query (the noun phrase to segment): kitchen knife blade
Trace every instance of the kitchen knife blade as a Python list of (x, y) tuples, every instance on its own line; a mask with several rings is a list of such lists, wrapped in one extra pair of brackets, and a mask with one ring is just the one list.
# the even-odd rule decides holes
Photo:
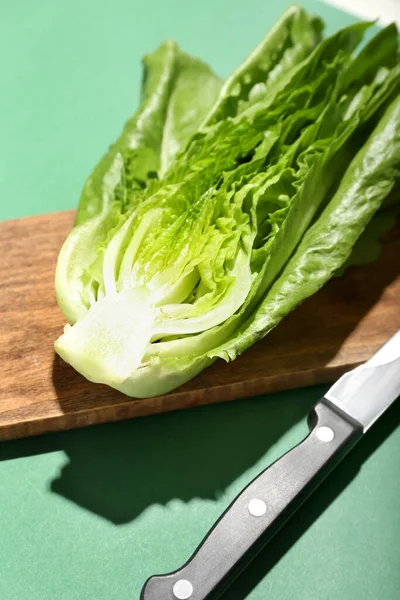
[(357, 368), (345, 374), (330, 388), (325, 397), (334, 406), (353, 418), (363, 426), (364, 433), (370, 427), (400, 394), (400, 329), (371, 359)]
[(309, 416), (310, 433), (302, 442), (284, 455), (264, 471), (243, 490), (222, 515), (186, 564), (175, 572), (149, 578), (142, 589), (140, 600), (217, 600), (226, 589), (252, 559), (338, 463), (369, 428), (400, 394), (400, 329), (369, 361), (344, 375), (333, 385), (322, 400), (314, 407)]

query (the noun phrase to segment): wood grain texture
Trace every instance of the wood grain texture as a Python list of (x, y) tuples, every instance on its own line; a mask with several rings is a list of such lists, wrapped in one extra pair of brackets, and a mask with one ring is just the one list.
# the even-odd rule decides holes
[(164, 396), (147, 399), (131, 399), (105, 386), (91, 384), (54, 354), (53, 342), (61, 334), (65, 321), (56, 303), (53, 284), (55, 266), (59, 250), (72, 225), (74, 213), (69, 211), (0, 223), (0, 311), (0, 439), (4, 440), (185, 408), (331, 381), (347, 370), (367, 359), (400, 326), (400, 240), (399, 229), (392, 231), (385, 241), (382, 257), (371, 265), (350, 269), (344, 277), (332, 280), (319, 292), (300, 306), (269, 335), (230, 364), (219, 361), (192, 381)]

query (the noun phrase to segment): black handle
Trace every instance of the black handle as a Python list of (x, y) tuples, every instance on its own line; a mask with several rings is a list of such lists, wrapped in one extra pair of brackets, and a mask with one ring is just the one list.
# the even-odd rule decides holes
[(363, 433), (361, 425), (338, 413), (323, 399), (313, 410), (309, 419), (311, 431), (305, 440), (279, 459), (249, 484), (227, 509), (216, 523), (190, 559), (183, 567), (171, 574), (150, 577), (142, 589), (141, 600), (216, 600), (277, 531), (350, 449)]

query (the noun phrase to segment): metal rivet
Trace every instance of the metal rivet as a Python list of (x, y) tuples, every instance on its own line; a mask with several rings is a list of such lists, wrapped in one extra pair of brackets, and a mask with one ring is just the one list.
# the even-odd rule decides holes
[(316, 431), (317, 438), (321, 441), (324, 442), (331, 442), (334, 438), (334, 432), (330, 427), (322, 426), (324, 427), (319, 427)]
[(264, 515), (266, 513), (267, 507), (264, 501), (260, 499), (253, 499), (249, 502), (248, 507), (248, 509), (251, 515), (255, 516), (256, 517), (260, 517)]
[(173, 589), (173, 593), (175, 597), (179, 600), (187, 600), (192, 596), (193, 592), (193, 586), (189, 581), (185, 580), (180, 580), (175, 583)]

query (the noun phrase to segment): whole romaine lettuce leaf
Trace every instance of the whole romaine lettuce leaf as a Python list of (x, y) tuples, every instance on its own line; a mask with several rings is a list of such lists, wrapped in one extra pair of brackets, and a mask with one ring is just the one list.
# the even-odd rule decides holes
[(398, 36), (394, 25), (380, 31), (359, 53), (354, 53), (370, 23), (357, 23), (321, 40), (321, 21), (292, 6), (265, 39), (223, 85), (203, 63), (184, 54), (171, 42), (147, 58), (142, 105), (86, 183), (79, 206), (76, 223), (59, 256), (55, 287), (61, 308), (71, 323), (55, 344), (57, 352), (90, 380), (109, 384), (127, 394), (140, 397), (164, 393), (191, 378), (219, 357), (230, 361), (278, 324), (296, 305), (318, 289), (346, 262), (357, 239), (398, 180), (400, 159), (399, 116), (400, 67), (397, 54)]

